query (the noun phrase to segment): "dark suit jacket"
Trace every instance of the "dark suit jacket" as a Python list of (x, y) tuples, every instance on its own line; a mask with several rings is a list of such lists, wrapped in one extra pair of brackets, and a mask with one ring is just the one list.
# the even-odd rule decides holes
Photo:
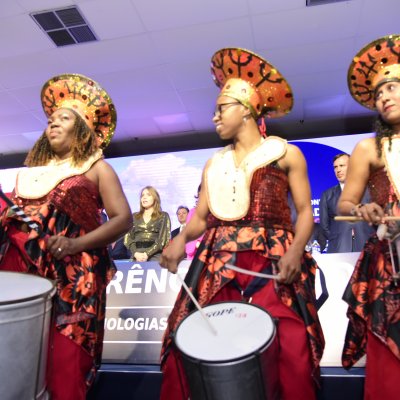
[[(338, 200), (341, 194), (341, 188), (339, 184), (324, 191), (321, 197), (319, 206), (320, 212), (320, 225), (325, 237), (328, 241), (328, 248), (327, 253), (352, 252), (356, 252), (361, 251), (366, 241), (374, 232), (374, 228), (364, 222), (352, 223), (337, 221), (333, 220), (337, 213), (336, 211)], [(363, 203), (367, 203), (370, 201), (367, 189), (362, 200)]]
[(130, 251), (126, 248), (123, 242), (124, 242), (124, 236), (116, 241), (115, 246), (112, 248), (111, 244), (109, 247), (110, 254), (113, 259), (130, 259), (131, 255)]
[(177, 228), (172, 231), (171, 232), (171, 239), (172, 239), (180, 233), (180, 227)]

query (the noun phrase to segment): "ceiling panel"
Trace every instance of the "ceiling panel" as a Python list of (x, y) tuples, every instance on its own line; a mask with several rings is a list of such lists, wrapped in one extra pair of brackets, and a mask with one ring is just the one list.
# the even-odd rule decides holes
[(14, 0), (27, 11), (31, 12), (33, 11), (50, 10), (48, 9), (62, 8), (68, 6), (74, 5), (74, 4), (87, 1), (87, 0), (80, 1), (66, 0)]
[(247, 0), (252, 14), (260, 14), (267, 13), (271, 14), (273, 13), (286, 11), (294, 9), (303, 9), (305, 6), (305, 0), (267, 0), (269, 1), (263, 0)]
[[(236, 46), (250, 49), (264, 56), (284, 74), (294, 90), (295, 104), (291, 113), (281, 119), (268, 121), (272, 132), (281, 134), (288, 138), (310, 135), (340, 134), (368, 126), (374, 113), (358, 105), (349, 95), (346, 81), (347, 69), (354, 54), (365, 44), (381, 35), (399, 32), (400, 0), (349, 0), (322, 6), (306, 7), (305, 0), (206, 0), (199, 1), (169, 0), (2, 0), (0, 10), (0, 117), (0, 153), (26, 152), (42, 131), (47, 121), (41, 109), (39, 95), (43, 83), (52, 76), (67, 72), (81, 73), (99, 81), (109, 92), (117, 107), (118, 121), (116, 134), (110, 149), (114, 146), (116, 155), (125, 155), (140, 141), (142, 151), (151, 152), (151, 147), (161, 141), (178, 149), (182, 142), (195, 147), (204, 145), (206, 137), (217, 138), (211, 118), (218, 91), (210, 77), (210, 60), (214, 52), (220, 48)], [(63, 7), (77, 4), (101, 41), (57, 48), (29, 16), (31, 12)], [(152, 138), (145, 147), (146, 138)]]
[(330, 4), (324, 6), (304, 7), (300, 9), (290, 10), (284, 12), (258, 15), (253, 16), (255, 42), (257, 48), (268, 49), (278, 48), (282, 46), (286, 47), (338, 40), (345, 38), (351, 38), (356, 34), (360, 10), (361, 6), (359, 2), (353, 1)]
[(7, 89), (11, 89), (29, 87), (35, 84), (41, 85), (50, 78), (61, 73), (66, 72), (64, 60), (60, 57), (59, 48), (54, 51), (49, 51), (37, 53), (32, 57), (24, 55), (9, 58), (5, 61), (0, 62), (0, 84)]
[(186, 113), (181, 113), (179, 114), (171, 114), (163, 116), (158, 116), (154, 117), (154, 120), (157, 125), (162, 133), (175, 133), (188, 132), (193, 131), (193, 128)]
[(129, 36), (122, 38), (97, 42), (93, 42), (72, 46), (67, 46), (58, 49), (59, 57), (64, 66), (63, 71), (74, 71), (89, 75), (111, 72), (133, 68), (142, 68), (161, 64), (153, 43), (148, 34), (141, 34), (139, 35)]
[(13, 0), (2, 0), (1, 4), (2, 6), (0, 9), (0, 20), (21, 14), (24, 12), (24, 8), (20, 5), (19, 5), (17, 1)]
[(95, 1), (90, 1), (82, 2), (79, 7), (88, 22), (95, 32), (99, 39), (104, 40), (138, 34), (145, 31), (144, 27), (138, 14), (130, 1), (131, 0), (115, 0), (111, 1), (107, 0), (97, 0)]
[(212, 87), (216, 87), (212, 80), (210, 71), (211, 57), (210, 59), (200, 60), (196, 62), (192, 62), (188, 63), (184, 62), (178, 63), (168, 63), (165, 67), (175, 88), (180, 91)]
[[(215, 106), (216, 99), (219, 92), (218, 88), (214, 85), (214, 87), (208, 88), (183, 91), (179, 93), (182, 100), (186, 107), (187, 111), (194, 111), (199, 109), (204, 110), (208, 113), (208, 117), (211, 118), (214, 110)], [(209, 102), (211, 98), (213, 101)]]
[(297, 69), (294, 71), (299, 74), (304, 74), (317, 73), (327, 71), (337, 71), (337, 69), (346, 67), (350, 64), (354, 54), (354, 39), (339, 39), (341, 40), (327, 41), (316, 43), (309, 43), (302, 45), (276, 48), (268, 50), (261, 50), (259, 53), (263, 55), (285, 75), (288, 71), (293, 73), (292, 63), (296, 63)]
[(140, 14), (146, 29), (150, 31), (158, 31), (214, 22), (220, 22), (248, 15), (248, 7), (246, 1), (236, 0), (206, 0), (196, 1), (178, 0), (160, 1), (138, 0), (130, 0), (134, 5)]
[(118, 115), (117, 120), (117, 130), (115, 136), (115, 140), (120, 140), (124, 138), (128, 138), (133, 139), (136, 137), (146, 137), (150, 135), (155, 136), (161, 134), (161, 132), (159, 128), (155, 122), (152, 117), (143, 117), (131, 118), (128, 113), (126, 113), (121, 115), (123, 116)]
[(248, 48), (254, 48), (254, 43), (251, 24), (249, 18), (243, 18), (221, 22), (198, 25), (177, 29), (173, 29), (161, 32), (153, 32), (152, 36), (157, 48), (157, 53), (163, 61), (168, 63), (202, 61), (208, 63), (214, 52), (223, 47), (230, 47), (234, 46)]
[(0, 25), (0, 46), (1, 50), (0, 55), (2, 62), (9, 57), (20, 56), (26, 57), (51, 48), (55, 47), (51, 40), (45, 36), (38, 26), (29, 15), (26, 14), (2, 19)]
[(43, 112), (41, 108), (40, 93), (42, 85), (33, 86), (15, 89), (9, 90), (8, 93), (11, 96), (23, 107), (21, 108), (30, 111), (39, 111)]
[(305, 99), (303, 103), (304, 111), (304, 119), (308, 120), (311, 118), (316, 119), (331, 118), (336, 116), (339, 114), (343, 114), (344, 104), (346, 97), (345, 95), (338, 95), (336, 96), (329, 96), (307, 99)]

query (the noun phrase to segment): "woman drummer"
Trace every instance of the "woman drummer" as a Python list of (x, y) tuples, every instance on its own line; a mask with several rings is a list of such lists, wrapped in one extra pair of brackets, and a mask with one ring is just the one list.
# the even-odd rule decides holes
[[(375, 128), (376, 133), (375, 138), (368, 138), (359, 142), (351, 155), (346, 183), (338, 204), (338, 210), (343, 215), (357, 216), (374, 225), (380, 225), (376, 234), (368, 240), (358, 260), (351, 278), (343, 297), (349, 306), (348, 312), (349, 322), (343, 354), (343, 366), (350, 369), (365, 353), (367, 354), (364, 399), (399, 399), (398, 380), (400, 376), (400, 318), (399, 245), (400, 223), (384, 218), (388, 216), (400, 216), (399, 206), (400, 190), (400, 35), (390, 35), (378, 39), (365, 46), (354, 58), (348, 72), (348, 81), (350, 92), (354, 99), (362, 105), (378, 112)], [(365, 204), (360, 203), (364, 190), (368, 186), (371, 196), (371, 203)]]
[[(47, 386), (52, 400), (83, 400), (100, 363), (104, 326), (106, 287), (113, 274), (115, 267), (107, 252), (107, 245), (128, 231), (132, 222), (130, 210), (118, 178), (111, 166), (104, 160), (102, 150), (109, 142), (115, 130), (116, 114), (113, 103), (107, 93), (94, 81), (78, 74), (65, 74), (53, 78), (46, 82), (41, 93), (42, 104), (48, 119), (47, 127), (27, 156), (25, 163), (29, 167), (19, 172), (11, 199), (39, 226), (38, 231), (30, 229), (26, 223), (9, 209), (4, 210), (1, 217), (0, 270), (9, 270), (39, 275), (55, 281), (57, 290), (54, 301), (47, 366)], [(110, 219), (102, 225), (101, 214), (103, 207)]]
[[(192, 288), (202, 306), (220, 301), (249, 301), (262, 307), (279, 320), (278, 331), (280, 345), (279, 360), (276, 367), (279, 371), (281, 399), (315, 400), (315, 387), (312, 376), (318, 373), (318, 365), (325, 345), (315, 306), (314, 280), (316, 269), (315, 262), (304, 249), (313, 227), (310, 192), (305, 159), (298, 148), (277, 137), (262, 138), (257, 122), (262, 116), (281, 117), (291, 110), (293, 102), (291, 89), (285, 79), (271, 64), (252, 52), (235, 48), (218, 50), (212, 58), (212, 72), (214, 80), (221, 91), (217, 99), (213, 121), (220, 138), (232, 140), (233, 144), (216, 153), (207, 163), (203, 173), (199, 201), (193, 216), (183, 232), (176, 237), (164, 251), (160, 265), (176, 273), (178, 262), (185, 256), (185, 243), (205, 233), (186, 277), (186, 284)], [(180, 358), (172, 343), (171, 336), (179, 323), (194, 307), (183, 290), (178, 297), (170, 317), (164, 340), (162, 360), (163, 380), (161, 392), (161, 399), (186, 399), (190, 396), (185, 379), (180, 374)], [(243, 268), (258, 272), (280, 273), (280, 284), (264, 280), (260, 286), (247, 274), (237, 273), (226, 267), (226, 263), (235, 264)], [(293, 197), (298, 216), (295, 230), (292, 225), (288, 203), (289, 190)]]

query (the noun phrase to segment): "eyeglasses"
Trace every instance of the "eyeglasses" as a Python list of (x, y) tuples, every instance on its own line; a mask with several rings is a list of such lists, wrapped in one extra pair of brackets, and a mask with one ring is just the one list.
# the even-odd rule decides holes
[(217, 115), (221, 116), (223, 111), (224, 111), (228, 108), (233, 105), (238, 105), (242, 103), (238, 102), (233, 102), (231, 103), (227, 103), (217, 104), (214, 111), (213, 116), (216, 117)]

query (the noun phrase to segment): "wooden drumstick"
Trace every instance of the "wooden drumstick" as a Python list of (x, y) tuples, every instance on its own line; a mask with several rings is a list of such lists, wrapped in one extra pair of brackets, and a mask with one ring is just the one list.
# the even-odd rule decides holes
[(198, 302), (189, 288), (184, 281), (184, 279), (177, 273), (176, 275), (181, 283), (183, 287), (193, 302), (203, 318), (205, 320), (213, 334), (216, 336), (217, 335), (217, 331), (210, 321), (209, 317), (205, 314), (203, 309)]
[[(356, 222), (360, 221), (364, 221), (365, 220), (361, 217), (357, 216), (335, 216), (334, 219), (336, 221)], [(384, 216), (382, 219), (386, 221), (400, 221), (400, 216)]]

